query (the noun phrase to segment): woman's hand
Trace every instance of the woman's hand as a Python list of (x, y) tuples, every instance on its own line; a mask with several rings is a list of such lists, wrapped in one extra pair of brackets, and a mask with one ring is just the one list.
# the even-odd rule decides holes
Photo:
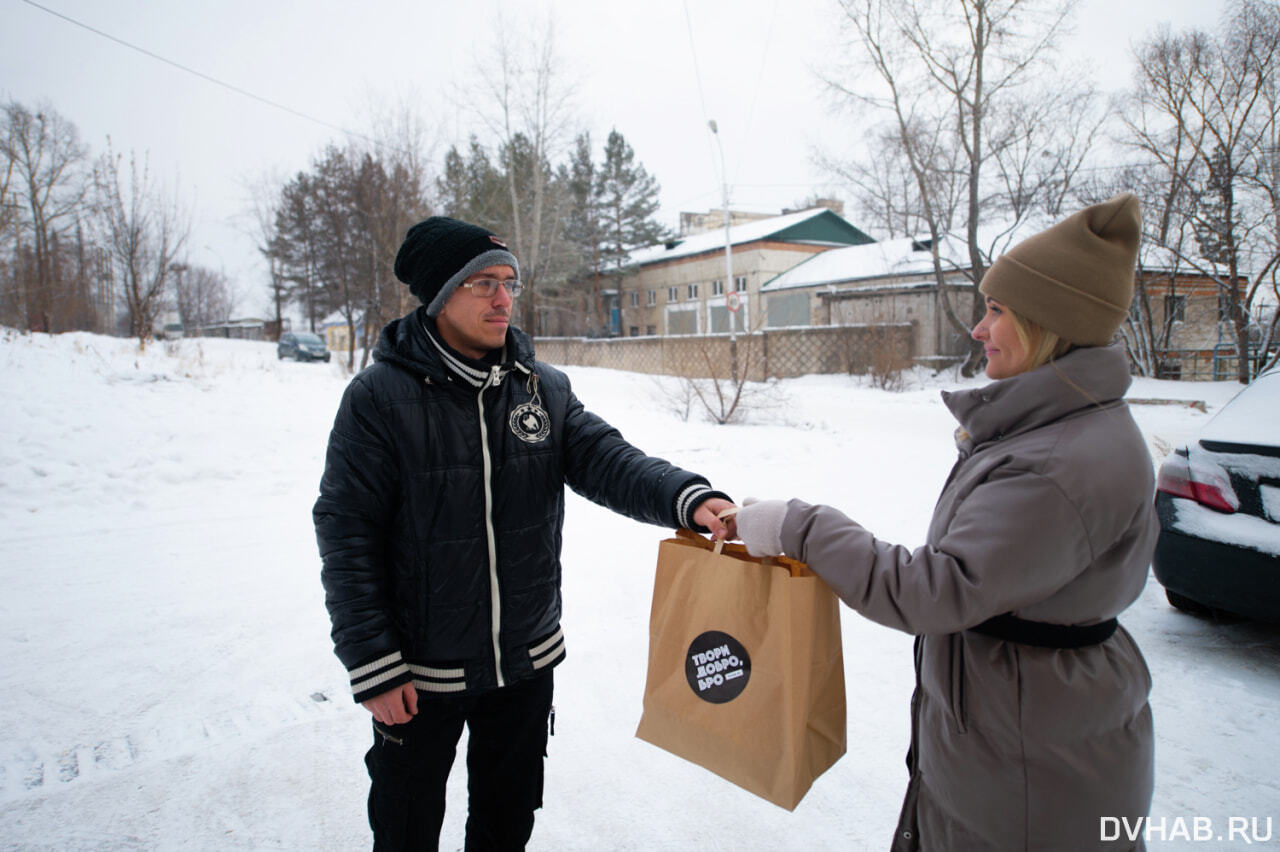
[(786, 501), (776, 500), (759, 501), (748, 496), (736, 515), (736, 530), (739, 537), (753, 556), (775, 556), (782, 555), (781, 532), (788, 508)]

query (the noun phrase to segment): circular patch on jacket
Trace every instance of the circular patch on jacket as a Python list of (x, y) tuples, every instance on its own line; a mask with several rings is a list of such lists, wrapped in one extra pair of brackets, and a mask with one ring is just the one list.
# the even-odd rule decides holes
[(733, 637), (720, 631), (707, 631), (695, 638), (689, 647), (686, 662), (686, 674), (690, 687), (698, 697), (711, 703), (722, 704), (733, 700), (743, 692), (750, 678), (751, 664), (745, 648)]
[(523, 403), (515, 408), (509, 416), (509, 426), (512, 432), (522, 440), (531, 443), (536, 443), (546, 439), (550, 431), (550, 418), (546, 411), (538, 405), (531, 403)]

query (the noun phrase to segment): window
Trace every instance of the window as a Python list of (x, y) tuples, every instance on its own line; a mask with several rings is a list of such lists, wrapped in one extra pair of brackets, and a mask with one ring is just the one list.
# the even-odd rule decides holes
[(772, 327), (805, 326), (811, 325), (811, 319), (809, 301), (809, 295), (803, 291), (770, 295), (767, 304), (767, 326)]
[(668, 292), (667, 296), (668, 302), (675, 302), (679, 300), (678, 293), (678, 287), (672, 286), (668, 288)]
[(646, 335), (651, 336), (656, 335), (656, 325), (646, 325)]
[(734, 291), (739, 292), (745, 292), (747, 288), (745, 276), (735, 276), (734, 281)]
[(699, 284), (693, 283), (688, 285), (688, 299), (694, 299), (698, 298), (698, 292)]
[(713, 302), (709, 305), (708, 320), (708, 327), (712, 333), (728, 333), (731, 322), (734, 332), (745, 332), (745, 311), (731, 312), (723, 302), (717, 304)]
[(639, 292), (634, 291), (629, 294), (630, 298), (630, 306), (633, 308), (638, 308), (640, 305), (640, 296)]
[(678, 335), (685, 334), (690, 335), (699, 333), (698, 322), (698, 311), (678, 309), (667, 312), (667, 333), (671, 335)]
[(712, 282), (712, 296), (724, 295), (724, 288), (723, 281), (717, 279)]
[(651, 289), (647, 291), (647, 306), (656, 306), (656, 290)]
[(629, 336), (634, 337), (639, 336), (639, 326), (629, 326)]
[(1165, 295), (1165, 309), (1166, 319), (1170, 321), (1185, 321), (1185, 313), (1187, 298), (1185, 295)]

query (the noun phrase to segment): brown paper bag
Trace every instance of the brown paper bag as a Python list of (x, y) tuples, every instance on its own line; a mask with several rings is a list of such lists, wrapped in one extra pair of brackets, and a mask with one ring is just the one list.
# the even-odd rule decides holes
[(718, 554), (709, 540), (685, 530), (660, 544), (651, 616), (649, 659), (642, 715), (636, 736), (701, 766), (781, 807), (793, 810), (816, 778), (846, 752), (846, 721), (842, 650), (837, 598), (827, 585), (800, 563), (787, 559), (763, 560), (750, 556), (741, 545), (728, 544)]

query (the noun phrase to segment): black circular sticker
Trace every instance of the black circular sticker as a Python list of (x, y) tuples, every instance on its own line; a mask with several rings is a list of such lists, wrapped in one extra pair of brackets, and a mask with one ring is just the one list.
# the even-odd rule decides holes
[(750, 678), (751, 664), (745, 648), (734, 637), (719, 631), (707, 631), (695, 638), (689, 647), (686, 663), (686, 675), (691, 688), (698, 697), (709, 702), (719, 704), (726, 703), (738, 697), (744, 690)]

